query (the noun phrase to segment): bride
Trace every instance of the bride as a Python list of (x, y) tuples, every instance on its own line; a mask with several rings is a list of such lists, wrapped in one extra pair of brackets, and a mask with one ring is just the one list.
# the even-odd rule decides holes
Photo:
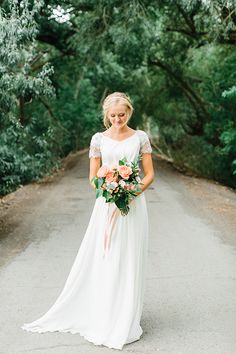
[[(152, 150), (147, 133), (142, 130), (135, 130), (129, 127), (128, 123), (134, 111), (130, 98), (122, 92), (114, 92), (106, 97), (103, 103), (103, 121), (106, 131), (94, 133), (91, 139), (89, 151), (90, 164), (89, 181), (92, 187), (96, 188), (92, 180), (101, 166), (117, 164), (120, 159), (126, 157), (128, 161), (133, 161), (141, 154), (142, 167), (144, 175), (140, 185), (141, 190), (129, 204), (130, 209), (127, 215), (121, 215), (120, 211), (114, 203), (107, 203), (103, 196), (98, 197), (95, 202), (86, 231), (62, 291), (50, 309), (42, 316), (33, 322), (24, 324), (20, 327), (27, 331), (43, 333), (56, 331), (63, 332), (77, 333), (94, 344), (122, 350), (124, 345), (140, 339), (143, 332), (140, 323), (143, 306), (148, 250), (148, 240), (149, 226), (146, 199), (144, 191), (154, 181), (154, 172), (151, 154)], [(115, 222), (110, 232), (111, 215), (116, 215)], [(109, 249), (107, 246), (107, 234), (109, 234)]]

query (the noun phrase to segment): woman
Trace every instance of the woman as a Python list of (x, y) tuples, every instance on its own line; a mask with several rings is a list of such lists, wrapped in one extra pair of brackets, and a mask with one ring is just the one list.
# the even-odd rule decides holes
[[(143, 304), (144, 288), (148, 243), (148, 217), (144, 190), (155, 180), (151, 155), (152, 149), (147, 135), (144, 131), (131, 129), (127, 124), (133, 113), (133, 107), (128, 96), (120, 92), (114, 92), (106, 97), (103, 103), (103, 121), (107, 130), (103, 132), (97, 132), (92, 137), (89, 150), (90, 166), (89, 180), (93, 188), (95, 188), (92, 178), (96, 175), (101, 165), (110, 165), (117, 164), (120, 159), (124, 157), (133, 162), (141, 152), (144, 175), (140, 185), (141, 190), (130, 204), (129, 214), (123, 216), (114, 203), (107, 203), (102, 196), (96, 199), (87, 229), (74, 262), (63, 289), (53, 306), (39, 319), (31, 323), (24, 324), (21, 328), (29, 331), (41, 333), (51, 331), (78, 333), (86, 339), (96, 345), (104, 345), (110, 348), (122, 349), (125, 344), (138, 340), (143, 332), (140, 323)], [(115, 214), (115, 221), (111, 233), (110, 228), (111, 218)], [(109, 238), (109, 248), (106, 246)]]

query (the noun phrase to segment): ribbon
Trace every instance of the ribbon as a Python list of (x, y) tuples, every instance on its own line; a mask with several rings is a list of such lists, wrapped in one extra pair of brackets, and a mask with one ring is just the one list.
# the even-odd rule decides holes
[(108, 251), (110, 246), (111, 236), (114, 226), (119, 214), (119, 210), (116, 206), (115, 203), (108, 203), (107, 214), (107, 221), (105, 229), (104, 238), (104, 252), (103, 259)]

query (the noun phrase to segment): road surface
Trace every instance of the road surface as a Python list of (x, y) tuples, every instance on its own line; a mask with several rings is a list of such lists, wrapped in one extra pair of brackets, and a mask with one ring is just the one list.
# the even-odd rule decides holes
[[(204, 179), (182, 175), (167, 163), (155, 158), (155, 181), (145, 192), (148, 206), (150, 230), (147, 285), (141, 325), (144, 331), (142, 338), (138, 341), (124, 346), (123, 353), (163, 354), (236, 354), (236, 194), (232, 189)], [(3, 199), (0, 211), (1, 218), (0, 229), (0, 327), (0, 353), (75, 354), (108, 354), (118, 352), (103, 346), (95, 346), (79, 335), (57, 332), (40, 334), (23, 331), (20, 327), (23, 323), (33, 321), (45, 313), (54, 302), (62, 289), (85, 232), (95, 200), (94, 192), (88, 183), (88, 151), (72, 157), (66, 168), (53, 178), (37, 184), (29, 184)]]

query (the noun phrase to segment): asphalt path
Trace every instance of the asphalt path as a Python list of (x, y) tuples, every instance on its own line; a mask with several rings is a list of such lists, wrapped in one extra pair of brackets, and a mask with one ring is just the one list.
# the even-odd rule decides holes
[[(140, 340), (124, 346), (123, 353), (148, 354), (154, 353), (173, 354), (236, 354), (236, 194), (232, 189), (208, 180), (184, 175), (177, 171), (169, 164), (155, 157), (155, 181), (145, 192), (148, 208), (150, 229), (147, 284), (141, 325), (144, 332)], [(64, 284), (79, 248), (88, 223), (95, 200), (94, 192), (88, 183), (88, 151), (71, 156), (67, 163), (67, 167), (55, 176), (36, 183), (27, 185), (1, 200), (0, 215), (0, 353), (77, 354), (114, 353), (118, 350), (93, 345), (78, 334), (53, 332), (44, 334), (27, 332), (19, 328), (23, 323), (32, 321), (44, 314), (55, 301)]]

